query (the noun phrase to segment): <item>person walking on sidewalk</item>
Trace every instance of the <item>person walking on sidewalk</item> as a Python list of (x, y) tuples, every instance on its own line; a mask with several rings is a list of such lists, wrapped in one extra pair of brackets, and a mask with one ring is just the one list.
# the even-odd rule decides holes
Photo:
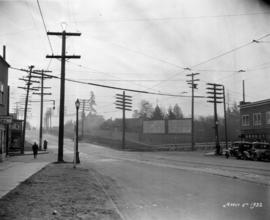
[(43, 145), (44, 151), (48, 150), (47, 149), (48, 142), (45, 138)]
[(36, 142), (35, 141), (32, 147), (34, 158), (36, 158), (38, 153), (38, 146)]

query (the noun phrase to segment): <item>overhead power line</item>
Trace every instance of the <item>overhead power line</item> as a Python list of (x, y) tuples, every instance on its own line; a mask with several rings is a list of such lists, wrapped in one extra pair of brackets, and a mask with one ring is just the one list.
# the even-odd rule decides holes
[[(199, 71), (199, 70), (193, 68), (195, 68), (204, 64), (208, 63), (212, 61), (220, 58), (224, 56), (239, 50), (250, 45), (254, 43), (256, 43), (265, 38), (270, 36), (270, 34), (266, 34), (261, 37), (257, 39), (251, 41), (241, 45), (233, 48), (229, 50), (219, 54), (215, 56), (205, 60), (201, 62), (196, 64), (189, 67), (185, 67), (185, 68), (174, 63), (151, 56), (150, 56), (139, 51), (128, 48), (122, 45), (120, 45), (113, 43), (109, 42), (112, 44), (123, 48), (136, 53), (143, 55), (161, 62), (166, 63), (175, 67), (182, 69), (182, 71), (175, 74), (160, 82), (153, 86), (148, 88), (148, 89), (152, 89), (160, 85), (161, 84), (171, 80), (172, 79), (188, 70)], [(73, 63), (75, 65), (82, 68), (89, 68), (79, 64)], [(223, 71), (226, 72), (231, 72), (233, 71), (227, 70)], [(207, 71), (205, 70), (200, 70), (201, 71)], [(94, 68), (90, 68), (88, 69), (92, 69)]]
[[(168, 81), (173, 78), (177, 76), (181, 73), (184, 73), (184, 71), (189, 70), (193, 70), (194, 68), (210, 62), (217, 59), (229, 54), (236, 51), (248, 46), (254, 43), (256, 43), (262, 39), (263, 39), (270, 36), (270, 34), (266, 34), (261, 37), (255, 40), (253, 40), (249, 42), (236, 47), (229, 50), (220, 54), (205, 60), (201, 62), (186, 68), (185, 69), (185, 70), (179, 73), (175, 74), (170, 77), (167, 78), (167, 82)], [(163, 83), (164, 82), (161, 82), (157, 84), (150, 88), (148, 89), (151, 89)]]
[[(106, 85), (94, 83), (80, 81), (78, 80), (67, 78), (64, 79), (67, 81), (81, 84), (94, 86), (106, 88), (111, 89), (119, 90), (124, 91), (128, 91), (138, 93), (148, 94), (157, 95), (165, 96), (182, 97), (191, 97), (189, 96), (175, 94), (165, 93), (154, 92), (139, 90), (118, 87)], [(62, 78), (60, 77), (48, 74), (44, 74), (44, 76), (49, 76), (53, 78), (60, 79)], [(22, 71), (26, 72), (25, 71), (25, 70), (13, 67), (9, 67), (15, 70)], [(195, 96), (193, 97), (200, 98), (205, 98), (205, 96)], [(39, 74), (41, 73), (35, 72), (32, 73)]]
[[(120, 79), (122, 78), (115, 76), (118, 74), (122, 74), (124, 73), (119, 73), (107, 72), (98, 70), (91, 67), (86, 66), (79, 64), (76, 63), (69, 60), (66, 61), (72, 64), (81, 68), (87, 69), (91, 71), (93, 71), (93, 70), (97, 73), (99, 73), (109, 75), (114, 78), (116, 79)], [(143, 85), (137, 83), (133, 83), (133, 84), (143, 88), (145, 88), (145, 86), (141, 86)]]
[(113, 23), (116, 22), (153, 22), (158, 21), (156, 22), (163, 21), (168, 21), (173, 20), (171, 21), (178, 20), (182, 20), (201, 19), (217, 18), (232, 17), (251, 16), (253, 16), (265, 14), (270, 14), (270, 12), (268, 11), (262, 11), (260, 12), (241, 13), (231, 14), (211, 15), (191, 16), (183, 16), (167, 17), (139, 18), (121, 18), (117, 19), (109, 18), (105, 19), (87, 20), (76, 21), (76, 23), (86, 23), (105, 22)]
[(48, 41), (51, 51), (52, 55), (54, 53), (53, 50), (53, 49), (49, 36), (47, 34), (48, 30), (46, 26), (45, 20), (43, 15), (42, 10), (40, 5), (39, 0), (37, 0), (37, 3), (39, 10), (42, 20), (45, 31), (46, 36), (48, 40)]

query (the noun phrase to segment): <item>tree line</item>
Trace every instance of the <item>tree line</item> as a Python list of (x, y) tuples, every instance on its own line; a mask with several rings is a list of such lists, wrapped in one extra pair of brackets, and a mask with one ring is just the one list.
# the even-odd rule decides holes
[(182, 110), (178, 104), (176, 104), (172, 107), (173, 106), (169, 106), (167, 110), (162, 109), (158, 104), (154, 107), (153, 106), (151, 103), (145, 100), (142, 100), (139, 105), (139, 109), (134, 110), (132, 116), (132, 118), (140, 118), (146, 120), (154, 120), (173, 119), (180, 119), (184, 118), (184, 116)]

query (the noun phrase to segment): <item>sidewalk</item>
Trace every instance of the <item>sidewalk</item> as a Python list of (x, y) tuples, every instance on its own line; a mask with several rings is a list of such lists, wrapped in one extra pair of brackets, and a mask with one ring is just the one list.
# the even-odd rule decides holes
[(42, 152), (38, 155), (36, 159), (33, 158), (33, 156), (32, 152), (25, 152), (25, 155), (15, 156), (13, 156), (5, 158), (4, 162), (0, 163), (0, 199), (9, 192), (21, 183), (40, 170), (50, 163), (55, 161), (56, 155), (55, 155), (51, 152), (46, 153)]
[(0, 165), (0, 187), (1, 191), (0, 202), (0, 220), (18, 220), (39, 219), (62, 220), (88, 220), (86, 219), (97, 220), (103, 219), (120, 220), (125, 219), (121, 214), (112, 199), (107, 193), (108, 188), (112, 183), (109, 179), (105, 181), (107, 178), (102, 176), (93, 169), (89, 168), (83, 164), (78, 165), (74, 170), (72, 162), (60, 163), (49, 163), (56, 161), (56, 154), (51, 153), (38, 155), (38, 159), (34, 159), (32, 155), (27, 155), (8, 158), (8, 160)]

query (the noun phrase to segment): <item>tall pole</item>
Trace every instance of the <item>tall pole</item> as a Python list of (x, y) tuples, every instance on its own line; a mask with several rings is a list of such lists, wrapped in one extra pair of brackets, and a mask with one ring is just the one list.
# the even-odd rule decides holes
[(195, 149), (195, 139), (194, 122), (194, 89), (197, 89), (197, 84), (193, 83), (196, 81), (199, 81), (199, 79), (194, 79), (194, 76), (200, 74), (198, 73), (190, 73), (192, 74), (188, 74), (185, 76), (190, 76), (191, 78), (191, 80), (187, 80), (188, 84), (192, 85), (191, 86), (192, 95), (191, 98), (191, 150), (194, 151)]
[(122, 111), (122, 144), (122, 149), (125, 149), (126, 146), (125, 141), (125, 133), (126, 129), (125, 118), (125, 111), (131, 111), (132, 105), (132, 97), (125, 94), (125, 91), (123, 91), (123, 94), (116, 94), (116, 103), (115, 101), (116, 107), (117, 109), (121, 109)]
[(207, 98), (211, 99), (206, 102), (214, 103), (214, 122), (215, 136), (216, 154), (216, 155), (220, 155), (221, 152), (220, 151), (221, 149), (219, 141), (218, 123), (217, 106), (218, 103), (222, 103), (221, 99), (224, 99), (223, 95), (224, 93), (223, 88), (224, 90), (223, 85), (212, 83), (207, 83), (207, 85), (212, 86), (207, 88), (208, 92), (206, 92), (212, 96), (207, 96)]
[(225, 92), (225, 88), (223, 84), (223, 97), (224, 111), (224, 118), (225, 132), (225, 137), (226, 149), (228, 149), (228, 141), (227, 126), (227, 120), (226, 107), (226, 103)]
[(67, 58), (71, 59), (72, 58), (80, 58), (80, 56), (70, 55), (66, 55), (66, 36), (78, 36), (82, 35), (79, 33), (68, 33), (64, 30), (63, 32), (49, 32), (46, 34), (51, 35), (62, 36), (62, 52), (60, 56), (58, 55), (47, 55), (46, 58), (54, 58), (61, 59), (61, 73), (60, 92), (60, 100), (59, 119), (59, 126), (58, 145), (58, 162), (64, 162), (63, 156), (64, 132), (64, 121), (65, 101), (65, 62)]
[(31, 81), (32, 71), (34, 67), (32, 64), (30, 67), (29, 65), (29, 75), (27, 85), (27, 90), (25, 102), (24, 116), (23, 129), (22, 139), (21, 154), (24, 154), (25, 140), (25, 134), (27, 118), (27, 114), (28, 102), (29, 92)]
[(192, 75), (192, 91), (191, 106), (191, 123), (192, 121), (191, 126), (191, 149), (193, 152), (195, 147), (194, 138), (194, 75)]
[(42, 137), (43, 131), (42, 133), (43, 127), (43, 100), (44, 84), (44, 73), (42, 69), (41, 76), (41, 96), (40, 111), (40, 122), (39, 137), (39, 148), (41, 151), (42, 147)]
[(61, 74), (60, 93), (60, 100), (59, 119), (59, 127), (58, 150), (58, 162), (62, 162), (64, 161), (63, 156), (63, 147), (64, 129), (64, 117), (65, 99), (65, 60), (66, 42), (66, 38), (65, 31), (63, 31), (62, 37), (62, 41), (61, 68)]
[(52, 88), (50, 87), (44, 87), (44, 80), (48, 78), (52, 78), (51, 76), (45, 75), (43, 74), (46, 72), (52, 72), (48, 70), (37, 70), (32, 73), (34, 74), (38, 74), (38, 76), (31, 76), (34, 78), (39, 78), (40, 80), (40, 87), (34, 87), (32, 88), (39, 89), (40, 89), (40, 94), (39, 92), (35, 92), (32, 94), (39, 95), (40, 95), (40, 120), (39, 137), (39, 150), (42, 150), (43, 132), (43, 111), (44, 101), (48, 101), (46, 100), (44, 100), (44, 95), (51, 95), (51, 93), (44, 93), (44, 89)]
[(76, 143), (76, 163), (80, 163), (78, 148), (78, 137), (79, 127), (79, 122), (78, 124), (79, 120), (78, 113), (79, 115), (79, 109), (80, 103), (78, 99), (77, 99), (75, 103), (76, 107), (76, 141), (75, 139)]
[[(122, 148), (125, 149), (125, 128), (126, 130), (125, 126), (126, 128), (125, 123), (125, 105), (123, 105), (123, 109), (122, 114), (123, 112), (122, 128), (123, 129), (122, 134)], [(125, 91), (123, 91), (123, 100), (125, 104)]]
[(218, 121), (217, 110), (217, 106), (216, 99), (217, 101), (216, 90), (216, 86), (214, 86), (214, 113), (215, 129), (215, 134), (216, 146), (217, 152), (215, 153), (219, 154), (220, 152), (219, 136), (218, 127)]

